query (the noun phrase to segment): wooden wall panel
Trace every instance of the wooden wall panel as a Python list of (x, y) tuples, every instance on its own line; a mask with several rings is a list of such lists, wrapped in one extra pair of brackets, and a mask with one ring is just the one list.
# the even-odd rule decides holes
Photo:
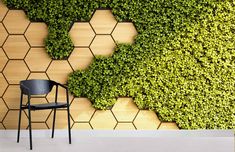
[(0, 34), (1, 32), (0, 41), (0, 46), (2, 46), (8, 35), (8, 34), (5, 28), (4, 27), (4, 26), (1, 22), (0, 24)]
[(111, 34), (111, 33), (117, 22), (114, 16), (113, 15), (111, 10), (96, 10), (96, 11), (91, 19), (90, 23), (94, 29), (97, 35), (98, 34)]
[(25, 14), (23, 10), (9, 10), (3, 21), (3, 23), (5, 26), (7, 30), (10, 34), (24, 34), (24, 33), (30, 22)]
[[(45, 23), (35, 22), (30, 23), (22, 10), (9, 10), (0, 0), (0, 81), (1, 85), (0, 90), (0, 129), (13, 129), (17, 129), (19, 102), (20, 94), (19, 81), (26, 79), (49, 79), (57, 81), (66, 85), (68, 74), (77, 70), (84, 70), (92, 63), (96, 55), (111, 56), (115, 49), (117, 43), (134, 43), (134, 37), (138, 34), (133, 24), (129, 22), (117, 22), (111, 10), (97, 10), (94, 14), (89, 22), (75, 22), (69, 32), (71, 38), (74, 44), (74, 50), (67, 60), (52, 60), (46, 52), (44, 40), (48, 34), (48, 30)], [(154, 112), (145, 110), (139, 110), (131, 98), (118, 98), (117, 102), (111, 110), (102, 111), (94, 109), (90, 100), (86, 98), (74, 98), (70, 93), (71, 113), (71, 125), (72, 129), (115, 129), (119, 130), (152, 129), (179, 129), (175, 123), (164, 122), (162, 124)], [(33, 129), (46, 129), (51, 128), (52, 122), (53, 111), (49, 110), (43, 111), (32, 111)], [(58, 110), (56, 120), (56, 128), (67, 129), (67, 112), (64, 110)], [(32, 103), (42, 103), (53, 102), (55, 94), (55, 87), (50, 94), (44, 95), (42, 99), (36, 98), (32, 100)], [(28, 125), (27, 110), (22, 114), (22, 128), (26, 129)], [(65, 101), (65, 91), (59, 88), (59, 101)]]
[(3, 4), (2, 0), (0, 0), (0, 21), (2, 21), (6, 14), (8, 10), (8, 8)]
[(45, 72), (47, 69), (51, 61), (51, 59), (47, 53), (45, 49), (46, 48), (31, 48), (28, 53), (25, 59), (25, 61), (27, 64), (31, 72)]
[(27, 66), (24, 61), (20, 60), (10, 60), (7, 64), (3, 72), (3, 73), (6, 78), (8, 82), (8, 83), (13, 84), (19, 84), (21, 80), (23, 80), (27, 79), (27, 78), (30, 73), (29, 68), (28, 70)]
[(5, 43), (4, 44), (3, 48), (8, 57), (8, 58), (13, 59), (24, 59), (24, 58), (28, 51), (30, 47), (29, 46), (24, 36), (22, 35), (10, 35), (7, 39)]
[(44, 23), (37, 22), (35, 23), (31, 22), (27, 30), (26, 31), (25, 35), (30, 45), (33, 47), (45, 46), (45, 42), (44, 41), (48, 34), (48, 32), (47, 25)]
[(89, 23), (85, 22), (77, 22), (76, 24), (75, 22), (71, 29), (69, 33), (73, 43), (75, 47), (89, 47), (90, 44), (95, 36), (95, 34)]
[[(20, 89), (19, 85), (9, 85), (9, 86), (3, 96), (3, 99), (7, 105), (9, 109), (19, 109), (20, 103)], [(27, 100), (26, 96), (23, 97), (24, 101), (23, 103), (25, 104), (27, 101), (25, 100)]]
[(73, 71), (69, 63), (67, 62), (69, 61), (61, 60), (53, 60), (50, 65), (48, 69), (47, 68), (47, 73), (48, 77), (52, 80), (54, 80), (60, 83), (65, 84), (67, 83), (67, 78), (69, 74), (73, 72)]
[[(18, 128), (18, 117), (19, 111), (17, 110), (10, 110), (7, 114), (3, 121), (3, 123), (7, 130), (8, 129), (14, 129)], [(25, 111), (22, 111), (21, 124), (21, 129), (26, 129), (28, 126), (28, 119), (25, 113), (23, 112)]]

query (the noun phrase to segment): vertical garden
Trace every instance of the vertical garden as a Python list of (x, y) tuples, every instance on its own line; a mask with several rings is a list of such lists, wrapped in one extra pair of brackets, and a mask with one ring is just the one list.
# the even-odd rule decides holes
[(117, 97), (122, 96), (133, 97), (136, 104), (142, 109), (150, 109), (156, 111), (161, 120), (168, 121), (174, 121), (183, 129), (235, 129), (235, 2), (231, 0), (153, 0), (134, 0), (130, 1), (122, 0), (43, 0), (39, 1), (35, 0), (3, 0), (9, 8), (24, 9), (28, 17), (33, 21), (43, 21), (48, 25), (49, 35), (45, 41), (48, 54), (54, 59), (66, 59), (73, 50), (73, 45), (68, 33), (74, 21), (89, 21), (94, 11), (99, 8), (110, 8), (118, 21), (132, 21), (136, 27), (138, 34), (134, 44), (119, 44), (111, 57), (97, 57), (87, 70), (77, 71), (68, 76), (68, 84), (70, 91), (76, 96), (81, 96), (88, 97), (96, 108), (103, 109), (108, 108), (114, 104)]

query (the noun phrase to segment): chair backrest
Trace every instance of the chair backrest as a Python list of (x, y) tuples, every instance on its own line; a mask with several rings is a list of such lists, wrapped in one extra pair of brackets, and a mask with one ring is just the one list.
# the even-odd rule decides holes
[(33, 79), (31, 80), (26, 80), (20, 81), (20, 87), (23, 94), (30, 95), (28, 94), (33, 95), (39, 95), (48, 94), (52, 89), (55, 84), (55, 82), (50, 80), (43, 80)]

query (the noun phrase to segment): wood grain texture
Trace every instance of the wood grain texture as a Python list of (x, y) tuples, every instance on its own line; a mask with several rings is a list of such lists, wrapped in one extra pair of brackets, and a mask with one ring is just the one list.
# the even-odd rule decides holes
[(24, 59), (24, 56), (25, 58), (27, 52), (28, 52), (30, 47), (29, 46), (24, 36), (22, 35), (10, 35), (7, 39), (3, 47), (4, 50), (7, 55), (10, 59)]
[(2, 71), (6, 64), (8, 60), (8, 59), (4, 52), (2, 48), (0, 48), (0, 60), (1, 58), (0, 63), (0, 71)]
[(96, 33), (97, 34), (111, 34), (111, 33), (117, 22), (114, 16), (113, 15), (111, 10), (96, 10), (96, 11), (92, 17), (90, 21), (90, 22)]
[(38, 123), (32, 122), (32, 124), (31, 125), (33, 130), (36, 129), (36, 130), (40, 130), (43, 129), (41, 130), (48, 129), (49, 129), (47, 125), (45, 124), (47, 123), (42, 122), (44, 123)]
[(154, 130), (158, 129), (159, 126), (161, 122), (160, 121), (154, 111), (144, 110), (140, 110), (140, 111), (134, 121), (134, 125), (135, 125), (137, 129), (142, 130)]
[(36, 47), (41, 46), (45, 46), (45, 45), (44, 41), (48, 34), (47, 24), (43, 23), (35, 22), (37, 23), (31, 22), (25, 34), (25, 35), (31, 46)]
[(5, 26), (7, 30), (10, 34), (24, 34), (24, 33), (30, 22), (25, 14), (23, 10), (9, 10), (3, 21), (3, 23)]
[(72, 72), (73, 72), (73, 71), (69, 64), (68, 65), (68, 61), (62, 60), (53, 60), (49, 67), (47, 71), (47, 73), (50, 79), (61, 83), (64, 84), (68, 83), (67, 82), (68, 75)]
[(4, 3), (3, 4), (2, 0), (0, 0), (0, 21), (2, 21), (8, 10), (8, 9)]
[(0, 98), (0, 121), (1, 123), (6, 114), (8, 110), (8, 109), (5, 104), (2, 98)]
[(114, 114), (118, 121), (119, 122), (132, 122), (134, 119), (139, 110), (136, 105), (135, 103), (134, 103), (132, 98), (118, 98), (117, 101), (113, 107), (112, 110)]
[(97, 110), (92, 118), (90, 122), (91, 126), (95, 129), (102, 129), (100, 130), (109, 129), (114, 129), (115, 125), (116, 127), (117, 122), (112, 113), (110, 110), (103, 111), (101, 110)]
[(31, 48), (25, 59), (25, 61), (28, 66), (30, 70), (30, 71), (37, 72), (42, 72), (46, 71), (46, 70), (48, 67), (51, 61), (51, 59), (45, 49), (46, 48)]
[(95, 108), (94, 108), (89, 100), (90, 99), (84, 98), (75, 98), (72, 103), (70, 107), (71, 109), (71, 115), (73, 118), (75, 122), (89, 122), (89, 121), (94, 113), (95, 112)]
[(128, 43), (132, 44), (134, 41), (134, 39), (138, 33), (137, 32), (133, 24), (134, 23), (129, 22), (125, 22), (121, 23), (119, 22), (115, 28), (112, 34), (112, 35), (114, 39), (117, 43)]
[(0, 130), (5, 130), (5, 129), (2, 123), (0, 123)]
[(94, 56), (95, 55), (107, 56), (108, 57), (112, 55), (116, 46), (116, 45), (111, 36), (109, 35), (96, 35), (96, 36), (90, 47), (92, 52), (93, 52)]
[(68, 60), (71, 65), (74, 71), (75, 70), (83, 70), (89, 67), (89, 66), (92, 62), (94, 58), (94, 57), (91, 52), (89, 48), (75, 48), (70, 56)]
[(178, 130), (179, 129), (176, 123), (170, 122), (162, 122), (159, 128), (159, 130)]
[(45, 80), (49, 79), (46, 74), (47, 73), (33, 73), (31, 72), (28, 78), (28, 80), (31, 79), (47, 79)]
[(92, 129), (89, 123), (74, 123), (73, 127), (72, 128), (72, 129), (79, 130), (91, 130)]
[(0, 98), (2, 96), (6, 89), (8, 85), (7, 81), (6, 80), (2, 74), (1, 72), (0, 74), (0, 85), (1, 83), (0, 92)]
[(73, 43), (75, 47), (79, 47), (83, 46), (84, 47), (88, 47), (95, 36), (95, 34), (93, 30), (88, 22), (75, 22), (72, 27), (69, 33)]
[(3, 72), (3, 73), (5, 76), (7, 80), (10, 84), (20, 84), (18, 83), (22, 80), (25, 80), (28, 76), (30, 72), (29, 71), (25, 63), (23, 62), (25, 61), (19, 60), (10, 60), (7, 64)]
[[(56, 117), (55, 128), (58, 129), (67, 129), (68, 127), (67, 110), (57, 110), (56, 113)], [(46, 122), (50, 129), (51, 127), (52, 129), (53, 115), (54, 113), (52, 112), (49, 117), (47, 121), (48, 122)], [(70, 118), (71, 126), (69, 127), (72, 127), (73, 121), (71, 118), (70, 116)]]
[[(3, 121), (4, 126), (5, 124), (6, 129), (14, 129), (14, 130), (18, 127), (19, 111), (17, 110), (10, 110), (7, 114), (4, 120)], [(26, 129), (28, 125), (28, 119), (24, 112), (22, 112), (21, 123), (21, 129)]]
[(0, 23), (0, 46), (2, 46), (6, 39), (8, 35), (8, 34), (2, 23)]
[[(18, 85), (9, 85), (9, 86), (3, 96), (3, 98), (5, 102), (10, 109), (19, 109), (20, 105), (20, 86)], [(23, 101), (24, 105), (27, 101), (27, 100), (26, 96), (24, 96)]]
[(118, 123), (116, 127), (115, 126), (115, 130), (135, 130), (135, 128), (133, 124), (131, 123)]

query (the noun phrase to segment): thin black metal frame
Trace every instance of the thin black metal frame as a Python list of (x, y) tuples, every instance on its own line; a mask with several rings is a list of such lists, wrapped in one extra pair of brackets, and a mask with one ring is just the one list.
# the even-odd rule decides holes
[[(53, 117), (52, 132), (51, 138), (54, 138), (55, 121), (56, 117), (56, 110), (58, 107), (46, 107), (42, 109), (40, 109), (32, 108), (32, 105), (30, 104), (31, 94), (30, 89), (25, 86), (23, 86), (24, 90), (21, 89), (20, 104), (19, 115), (18, 128), (17, 139), (17, 143), (19, 143), (20, 135), (21, 118), (21, 114), (22, 110), (27, 109), (28, 109), (28, 116), (29, 128), (28, 126), (29, 132), (30, 150), (32, 150), (32, 134), (31, 117), (31, 110), (38, 110), (53, 109), (54, 113)], [(46, 80), (49, 81), (55, 85), (56, 85), (55, 102), (55, 104), (57, 104), (58, 92), (58, 86), (62, 87), (62, 88), (66, 89), (66, 107), (59, 107), (60, 108), (67, 108), (68, 124), (68, 130), (69, 140), (69, 144), (71, 144), (71, 135), (70, 120), (69, 97), (68, 92), (68, 88), (65, 86), (59, 83), (50, 80)], [(28, 96), (28, 100), (27, 105), (23, 105), (23, 96), (24, 94)], [(21, 84), (21, 87), (22, 87), (23, 84)], [(25, 81), (27, 81), (26, 79)]]

